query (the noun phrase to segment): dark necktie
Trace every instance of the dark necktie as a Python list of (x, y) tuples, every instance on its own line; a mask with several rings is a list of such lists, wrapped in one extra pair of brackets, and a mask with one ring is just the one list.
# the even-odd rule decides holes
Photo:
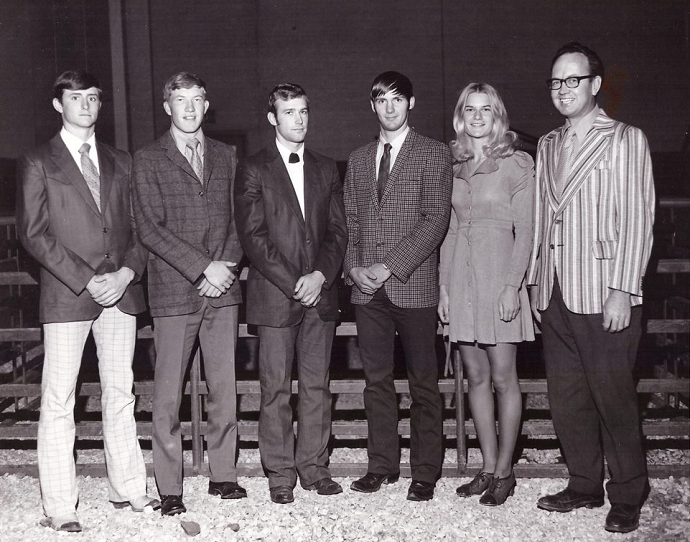
[(191, 157), (190, 164), (199, 180), (199, 181), (203, 183), (203, 164), (200, 156), (198, 151), (198, 147), (200, 143), (197, 138), (193, 138), (186, 143), (186, 147), (191, 150)]
[(300, 161), (299, 155), (296, 153), (290, 153), (289, 158), (289, 163), (299, 163)]
[(88, 143), (84, 143), (79, 150), (81, 157), (82, 172), (94, 200), (99, 211), (101, 210), (100, 193), (100, 177), (97, 168), (89, 156), (90, 146)]
[(381, 200), (389, 177), (390, 165), (390, 152), (392, 147), (390, 143), (386, 143), (384, 146), (384, 151), (380, 162), (378, 176), (377, 188), (379, 203)]

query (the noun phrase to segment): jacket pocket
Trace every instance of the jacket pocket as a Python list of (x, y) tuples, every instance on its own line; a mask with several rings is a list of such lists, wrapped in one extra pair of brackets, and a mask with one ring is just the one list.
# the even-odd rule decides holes
[(617, 240), (606, 240), (602, 241), (595, 241), (592, 246), (592, 250), (593, 254), (596, 259), (612, 259), (614, 258), (617, 245)]

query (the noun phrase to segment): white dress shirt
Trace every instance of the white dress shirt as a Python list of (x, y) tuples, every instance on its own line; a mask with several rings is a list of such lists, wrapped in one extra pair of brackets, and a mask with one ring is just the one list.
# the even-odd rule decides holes
[[(304, 218), (305, 216), (304, 187), (304, 147), (303, 143), (297, 151), (292, 151), (288, 149), (276, 139), (276, 144), (279, 152), (285, 164), (299, 203)], [(299, 162), (293, 163), (289, 163), (289, 157), (293, 152), (298, 155), (300, 159)]]
[(94, 164), (100, 176), (100, 169), (98, 159), (98, 155), (96, 147), (96, 142), (95, 133), (86, 141), (84, 141), (69, 132), (63, 127), (60, 132), (60, 135), (68, 150), (75, 161), (79, 170), (83, 173), (81, 162), (81, 155), (78, 151), (84, 143), (90, 144), (89, 157)]
[(390, 159), (390, 168), (389, 173), (393, 167), (398, 154), (410, 129), (409, 126), (392, 141), (387, 141), (380, 133), (378, 144), (376, 158), (376, 167), (375, 171), (378, 173), (384, 150), (384, 146), (387, 142), (391, 144)]

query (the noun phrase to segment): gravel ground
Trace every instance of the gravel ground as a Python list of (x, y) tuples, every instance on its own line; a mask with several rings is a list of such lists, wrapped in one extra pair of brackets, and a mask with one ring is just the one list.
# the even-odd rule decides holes
[(162, 517), (157, 513), (139, 514), (126, 510), (115, 510), (107, 501), (107, 481), (102, 478), (79, 477), (80, 495), (79, 516), (85, 530), (80, 534), (57, 533), (38, 525), (42, 516), (38, 482), (35, 478), (7, 475), (0, 478), (0, 538), (3, 542), (56, 540), (123, 541), (156, 540), (160, 542), (191, 539), (181, 527), (181, 521), (196, 522), (202, 530), (195, 540), (224, 541), (256, 540), (277, 541), (413, 541), (446, 540), (501, 541), (602, 541), (615, 540), (638, 541), (674, 541), (689, 540), (690, 512), (688, 506), (689, 478), (651, 480), (652, 492), (642, 512), (639, 530), (627, 535), (611, 534), (602, 529), (609, 506), (594, 510), (581, 509), (568, 514), (549, 513), (536, 509), (535, 502), (541, 495), (563, 489), (565, 479), (519, 479), (515, 495), (501, 507), (489, 508), (479, 505), (477, 498), (461, 499), (455, 496), (455, 487), (466, 479), (443, 479), (438, 483), (435, 498), (427, 503), (412, 503), (405, 499), (408, 480), (384, 487), (377, 494), (365, 495), (348, 490), (351, 478), (337, 479), (346, 488), (343, 494), (325, 497), (296, 488), (294, 504), (280, 506), (270, 502), (266, 480), (262, 478), (241, 478), (240, 483), (248, 490), (249, 498), (237, 501), (222, 501), (207, 494), (207, 478), (199, 477), (185, 478), (185, 502), (189, 510), (186, 514), (172, 518)]

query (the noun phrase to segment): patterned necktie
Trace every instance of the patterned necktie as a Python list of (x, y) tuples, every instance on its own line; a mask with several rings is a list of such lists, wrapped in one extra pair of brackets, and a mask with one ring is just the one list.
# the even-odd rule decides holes
[(97, 168), (89, 156), (89, 152), (91, 147), (88, 143), (84, 143), (79, 150), (81, 157), (82, 172), (93, 198), (99, 211), (101, 210), (100, 191), (100, 177)]
[(300, 161), (299, 155), (296, 153), (290, 153), (288, 162), (291, 163), (299, 163)]
[(384, 145), (384, 151), (380, 162), (378, 176), (377, 188), (379, 203), (381, 200), (389, 177), (390, 165), (390, 153), (392, 146), (389, 142)]
[(576, 133), (574, 129), (568, 128), (563, 141), (557, 167), (556, 176), (556, 182), (555, 186), (557, 195), (560, 197), (563, 193), (566, 186), (567, 180), (571, 171), (573, 160), (575, 156), (574, 149), (575, 145)]
[(203, 166), (201, 158), (198, 152), (198, 147), (200, 143), (197, 138), (193, 138), (187, 142), (186, 147), (191, 150), (191, 158), (190, 163), (196, 175), (201, 183), (203, 183)]

